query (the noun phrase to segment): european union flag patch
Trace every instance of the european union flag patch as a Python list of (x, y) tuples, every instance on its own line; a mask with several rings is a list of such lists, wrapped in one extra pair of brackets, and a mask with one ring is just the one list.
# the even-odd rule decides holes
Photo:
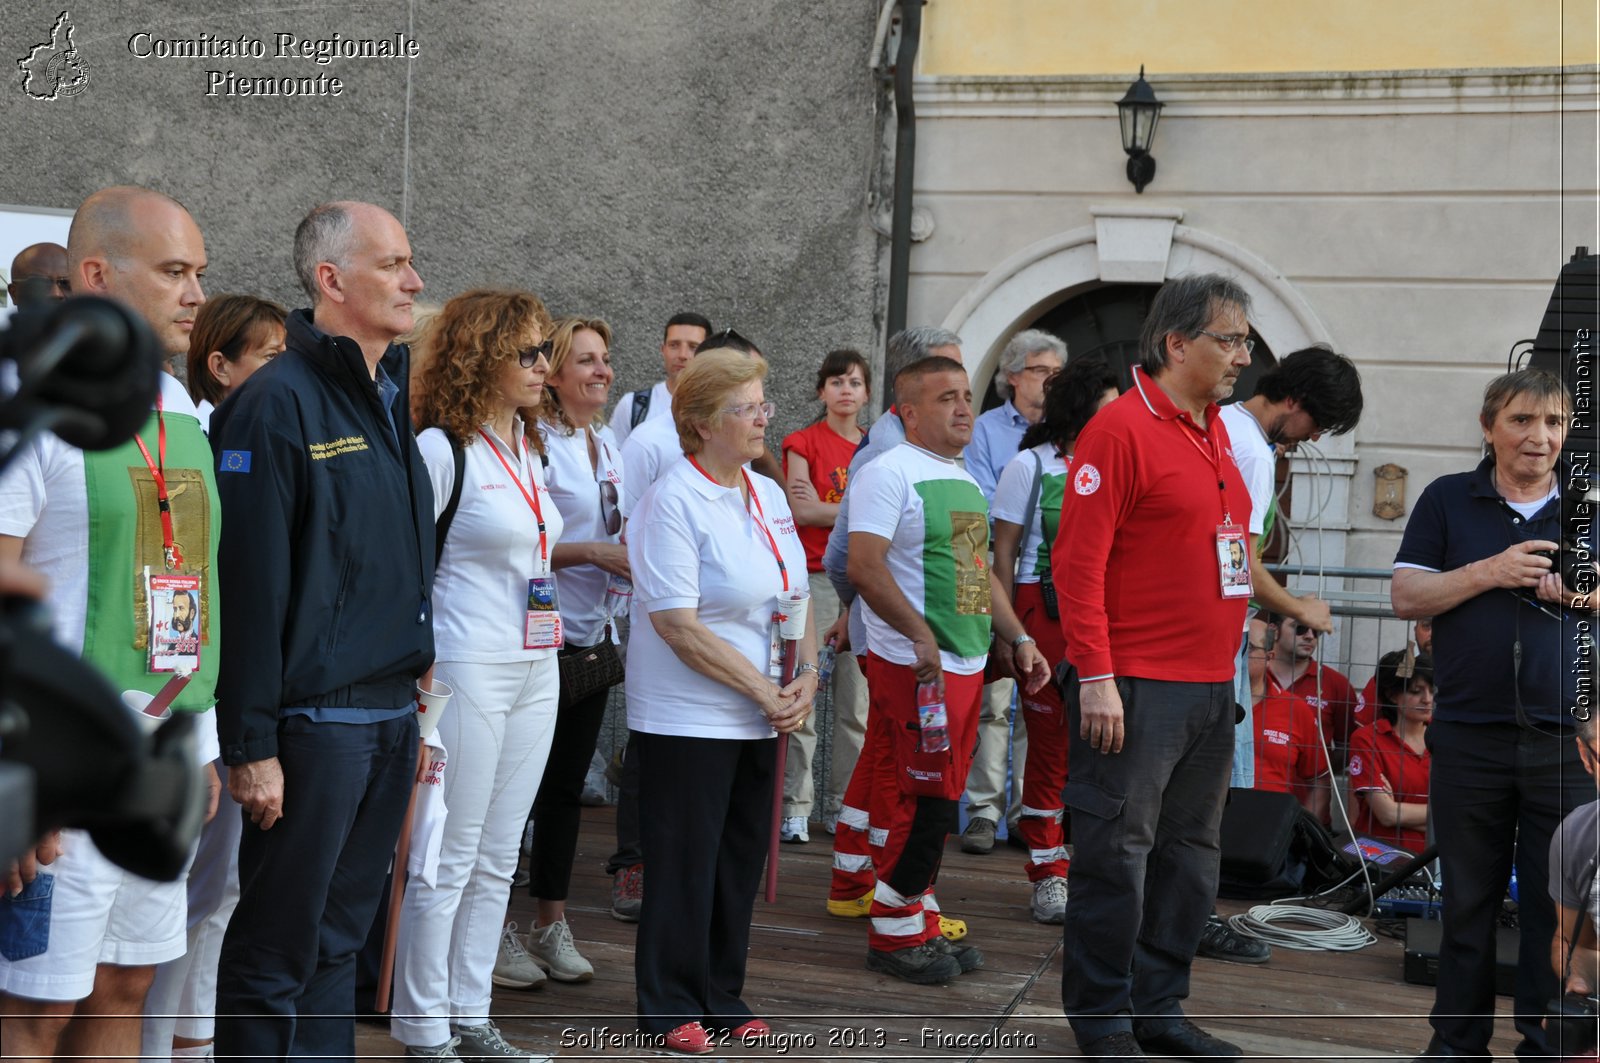
[(226, 472), (249, 473), (251, 468), (251, 451), (226, 450), (221, 453), (218, 472)]

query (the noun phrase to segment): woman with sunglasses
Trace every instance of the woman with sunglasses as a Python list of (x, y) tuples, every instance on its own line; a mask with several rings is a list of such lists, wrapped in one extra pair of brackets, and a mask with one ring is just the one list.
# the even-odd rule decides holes
[(424, 330), (414, 388), (421, 451), (432, 483), (436, 517), (457, 499), (438, 562), (432, 595), (436, 652), (434, 677), (454, 690), (437, 728), (447, 755), (442, 782), (446, 812), (435, 879), (409, 878), (399, 924), (391, 1034), (407, 1046), (408, 1057), (534, 1059), (506, 1042), (490, 1019), (492, 979), (524, 822), (542, 777), (556, 723), (561, 633), (553, 563), (565, 522), (544, 481), (541, 444), (533, 429), (548, 369), (550, 318), (539, 298), (527, 292), (474, 290), (449, 300)]
[[(619, 596), (609, 593), (610, 580), (630, 577), (626, 549), (621, 543), (622, 519), (618, 506), (622, 477), (620, 450), (602, 415), (613, 379), (609, 353), (612, 331), (604, 320), (568, 317), (557, 320), (550, 333), (550, 367), (537, 425), (549, 462), (546, 478), (565, 525), (564, 540), (553, 554), (565, 637), (562, 656), (583, 654), (605, 641), (617, 642), (612, 613)], [(574, 700), (565, 698), (559, 710), (548, 764), (534, 803), (529, 892), (537, 901), (537, 919), (525, 945), (535, 964), (558, 982), (585, 982), (593, 977), (593, 966), (576, 949), (566, 918), (566, 903), (578, 837), (583, 784), (605, 713), (609, 687), (601, 687)], [(514, 958), (502, 955), (502, 966)]]

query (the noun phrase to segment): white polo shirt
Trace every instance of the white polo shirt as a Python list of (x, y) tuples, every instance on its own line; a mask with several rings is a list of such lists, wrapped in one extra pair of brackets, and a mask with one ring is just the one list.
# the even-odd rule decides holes
[[(550, 466), (545, 472), (546, 483), (564, 520), (563, 540), (570, 543), (602, 542), (618, 544), (622, 536), (606, 534), (601, 482), (610, 484), (620, 507), (623, 476), (621, 453), (608, 426), (595, 430), (597, 463), (590, 461), (585, 433), (542, 421), (537, 427), (545, 443)], [(556, 573), (560, 599), (560, 608), (569, 646), (593, 646), (603, 639), (609, 574), (598, 566), (585, 564), (561, 568)]]
[[(525, 444), (515, 456), (508, 445), (486, 427), (494, 448), (475, 433), (473, 444), (464, 447), (464, 481), (459, 503), (445, 542), (433, 585), (434, 629), (437, 660), (474, 663), (509, 663), (552, 656), (554, 648), (528, 649), (524, 647), (530, 578), (552, 572), (548, 558), (563, 533), (564, 518), (545, 484), (540, 457)], [(448, 503), (454, 483), (454, 462), (448, 437), (438, 428), (429, 428), (416, 437), (433, 489), (436, 520)], [(545, 558), (541, 556), (536, 515), (513, 476), (537, 498), (546, 528)], [(524, 429), (519, 418), (514, 423), (513, 434), (520, 437)]]
[(743, 694), (685, 665), (657, 634), (648, 614), (665, 609), (696, 609), (699, 620), (765, 674), (771, 657), (771, 617), (784, 582), (776, 557), (782, 556), (790, 588), (806, 586), (805, 552), (782, 487), (764, 476), (746, 473), (754, 498), (748, 510), (738, 487), (722, 487), (681, 455), (644, 495), (629, 525), (629, 556), (634, 585), (632, 622), (626, 663), (629, 680), (626, 686), (629, 728), (649, 733), (727, 739), (762, 739), (774, 733), (758, 706)]
[[(632, 423), (633, 410), (636, 392), (629, 391), (620, 397), (610, 420), (610, 427), (619, 445), (626, 442), (635, 429)], [(645, 418), (638, 427), (642, 428), (646, 424), (662, 418), (671, 423), (671, 395), (664, 380), (656, 383), (650, 390), (650, 399)]]
[(664, 418), (647, 420), (634, 430), (620, 446), (624, 470), (623, 513), (630, 518), (642, 495), (660, 476), (667, 466), (683, 455), (675, 420), (669, 416)]

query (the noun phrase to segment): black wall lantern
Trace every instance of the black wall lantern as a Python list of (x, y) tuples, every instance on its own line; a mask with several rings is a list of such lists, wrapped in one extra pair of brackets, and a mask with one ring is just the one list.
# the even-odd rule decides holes
[(1149, 152), (1163, 103), (1157, 99), (1151, 87), (1144, 77), (1144, 68), (1142, 64), (1139, 77), (1117, 103), (1123, 148), (1129, 157), (1126, 169), (1127, 176), (1139, 194), (1152, 180), (1156, 171), (1156, 162)]

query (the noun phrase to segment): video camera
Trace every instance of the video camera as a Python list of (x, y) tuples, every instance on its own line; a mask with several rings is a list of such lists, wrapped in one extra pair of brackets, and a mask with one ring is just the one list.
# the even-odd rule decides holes
[[(0, 861), (10, 861), (31, 850), (43, 834), (58, 827), (85, 828), (100, 851), (119, 866), (149, 878), (171, 880), (180, 875), (204, 817), (204, 789), (197, 765), (192, 716), (179, 712), (147, 737), (118, 693), (99, 672), (53, 641), (46, 611), (31, 599), (13, 595), (0, 598), (0, 810)], [(129, 440), (145, 422), (160, 388), (161, 352), (146, 323), (113, 301), (83, 295), (43, 307), (31, 300), (0, 334), (0, 372), (14, 379), (15, 387), (0, 388), (0, 473), (41, 433), (52, 432), (68, 445), (87, 450), (111, 449)]]

